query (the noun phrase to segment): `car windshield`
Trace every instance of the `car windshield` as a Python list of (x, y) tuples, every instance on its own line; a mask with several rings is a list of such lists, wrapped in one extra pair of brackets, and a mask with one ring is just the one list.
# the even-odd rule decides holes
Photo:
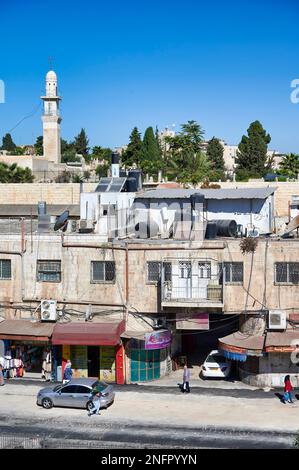
[(97, 381), (92, 384), (92, 388), (97, 387), (100, 391), (105, 389), (107, 386), (107, 384), (105, 382), (101, 381)]
[(224, 363), (226, 362), (226, 358), (224, 356), (220, 355), (209, 355), (206, 360), (206, 362), (213, 363)]
[(58, 386), (54, 387), (53, 391), (56, 392), (58, 392), (61, 388), (63, 386), (60, 385), (56, 385)]

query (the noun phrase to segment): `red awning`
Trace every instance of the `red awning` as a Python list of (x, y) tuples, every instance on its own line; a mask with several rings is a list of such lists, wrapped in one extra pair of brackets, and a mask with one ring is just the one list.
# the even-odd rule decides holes
[(6, 319), (0, 323), (0, 339), (12, 340), (27, 341), (35, 341), (48, 342), (50, 337), (52, 336), (54, 325), (53, 323), (33, 322), (26, 320), (16, 320)]
[(117, 323), (113, 322), (100, 323), (94, 322), (91, 323), (73, 322), (65, 324), (57, 323), (54, 328), (52, 339), (52, 344), (57, 345), (93, 345), (114, 346), (120, 344), (120, 336), (125, 330), (125, 320)]

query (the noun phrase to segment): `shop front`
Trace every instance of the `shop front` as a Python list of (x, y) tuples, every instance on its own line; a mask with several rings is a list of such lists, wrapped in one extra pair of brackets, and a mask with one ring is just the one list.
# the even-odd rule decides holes
[(109, 383), (114, 382), (120, 384), (124, 384), (124, 358), (122, 342), (120, 336), (125, 328), (125, 321), (101, 323), (96, 322), (88, 323), (82, 323), (80, 322), (64, 324), (56, 324), (53, 332), (52, 343), (56, 349), (56, 357), (60, 357), (56, 365), (56, 378), (58, 381), (62, 380), (65, 366), (68, 359), (72, 362), (73, 378), (96, 377)]
[(299, 336), (297, 332), (291, 329), (283, 332), (267, 332), (262, 335), (249, 336), (240, 332), (219, 339), (219, 344), (218, 349), (230, 360), (238, 361), (239, 366), (238, 369), (240, 379), (244, 382), (250, 385), (260, 387), (282, 387), (284, 384), (284, 376), (290, 374), (294, 386), (299, 386), (298, 376), (299, 372)]
[(138, 334), (132, 332), (125, 332), (122, 336), (128, 339), (126, 346), (126, 355), (129, 361), (129, 366), (130, 370), (129, 379), (130, 382), (144, 382), (158, 379), (161, 377), (170, 373), (171, 369), (170, 349), (172, 338), (171, 332), (168, 330), (160, 330)]
[(53, 353), (50, 341), (53, 331), (54, 325), (47, 323), (32, 322), (28, 320), (4, 320), (0, 325), (1, 357), (3, 357), (3, 369), (5, 379), (14, 378), (43, 378), (46, 380), (52, 380), (52, 365)]

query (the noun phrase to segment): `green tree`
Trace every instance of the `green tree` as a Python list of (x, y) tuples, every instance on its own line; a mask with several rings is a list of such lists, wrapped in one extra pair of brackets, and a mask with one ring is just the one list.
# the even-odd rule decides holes
[(225, 168), (225, 164), (223, 154), (224, 156), (224, 149), (219, 139), (218, 139), (214, 137), (208, 142), (207, 151), (207, 156), (210, 161), (212, 165), (213, 169), (218, 170), (224, 172)]
[(88, 143), (89, 145), (89, 140), (84, 129), (82, 128), (79, 134), (75, 137), (74, 146), (75, 149), (77, 153), (82, 155), (83, 156), (85, 160), (89, 160), (89, 150)]
[(299, 173), (299, 155), (297, 154), (291, 153), (289, 154), (284, 156), (279, 166), (280, 167), (280, 171), (282, 174), (292, 178), (297, 178)]
[(248, 136), (243, 135), (238, 147), (236, 162), (237, 164), (237, 172), (236, 170), (237, 178), (242, 174), (242, 178), (246, 174), (253, 177), (260, 177), (264, 175), (267, 170), (266, 168), (267, 160), (267, 147), (271, 140), (271, 136), (267, 134), (261, 123), (258, 121), (253, 121), (247, 130)]
[(163, 162), (161, 157), (160, 150), (155, 137), (154, 132), (152, 127), (148, 127), (145, 132), (142, 144), (142, 149), (141, 168), (145, 174), (146, 173), (152, 176), (157, 176), (158, 171), (163, 168)]
[(110, 163), (111, 163), (111, 158), (112, 150), (109, 148), (104, 148), (100, 146), (94, 146), (92, 149), (91, 159), (96, 159), (100, 161), (106, 161)]
[(131, 133), (130, 137), (130, 141), (128, 145), (126, 150), (122, 153), (121, 160), (122, 164), (126, 167), (130, 167), (135, 163), (139, 168), (141, 162), (143, 149), (141, 137), (141, 135), (137, 127), (134, 127)]
[(176, 179), (182, 182), (191, 182), (195, 184), (208, 176), (211, 165), (207, 157), (202, 151), (202, 144), (204, 133), (203, 128), (195, 121), (193, 120), (181, 125), (181, 132), (173, 137), (171, 136), (165, 137), (165, 141), (169, 146), (166, 157), (166, 173), (169, 179)]
[(106, 164), (101, 164), (97, 165), (95, 172), (99, 178), (103, 177), (107, 177), (109, 167), (110, 167), (109, 163), (104, 163)]
[(16, 163), (10, 165), (0, 162), (0, 183), (32, 183), (34, 179), (31, 169), (27, 168), (23, 168), (19, 167)]
[(14, 143), (12, 139), (11, 134), (8, 133), (3, 137), (2, 142), (2, 150), (5, 150), (9, 152), (14, 152), (16, 148), (16, 144)]
[(41, 156), (43, 155), (43, 136), (38, 136), (34, 145), (35, 151), (36, 151), (36, 155)]

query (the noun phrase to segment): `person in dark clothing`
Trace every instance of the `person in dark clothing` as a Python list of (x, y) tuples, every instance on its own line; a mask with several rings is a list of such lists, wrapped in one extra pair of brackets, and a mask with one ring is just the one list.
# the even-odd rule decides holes
[(290, 378), (290, 375), (286, 375), (284, 381), (284, 402), (293, 403), (292, 397), (292, 393), (293, 389)]
[(68, 360), (66, 365), (65, 368), (64, 372), (63, 381), (64, 384), (70, 381), (72, 377), (73, 373), (71, 366), (72, 366), (71, 362), (72, 361)]

